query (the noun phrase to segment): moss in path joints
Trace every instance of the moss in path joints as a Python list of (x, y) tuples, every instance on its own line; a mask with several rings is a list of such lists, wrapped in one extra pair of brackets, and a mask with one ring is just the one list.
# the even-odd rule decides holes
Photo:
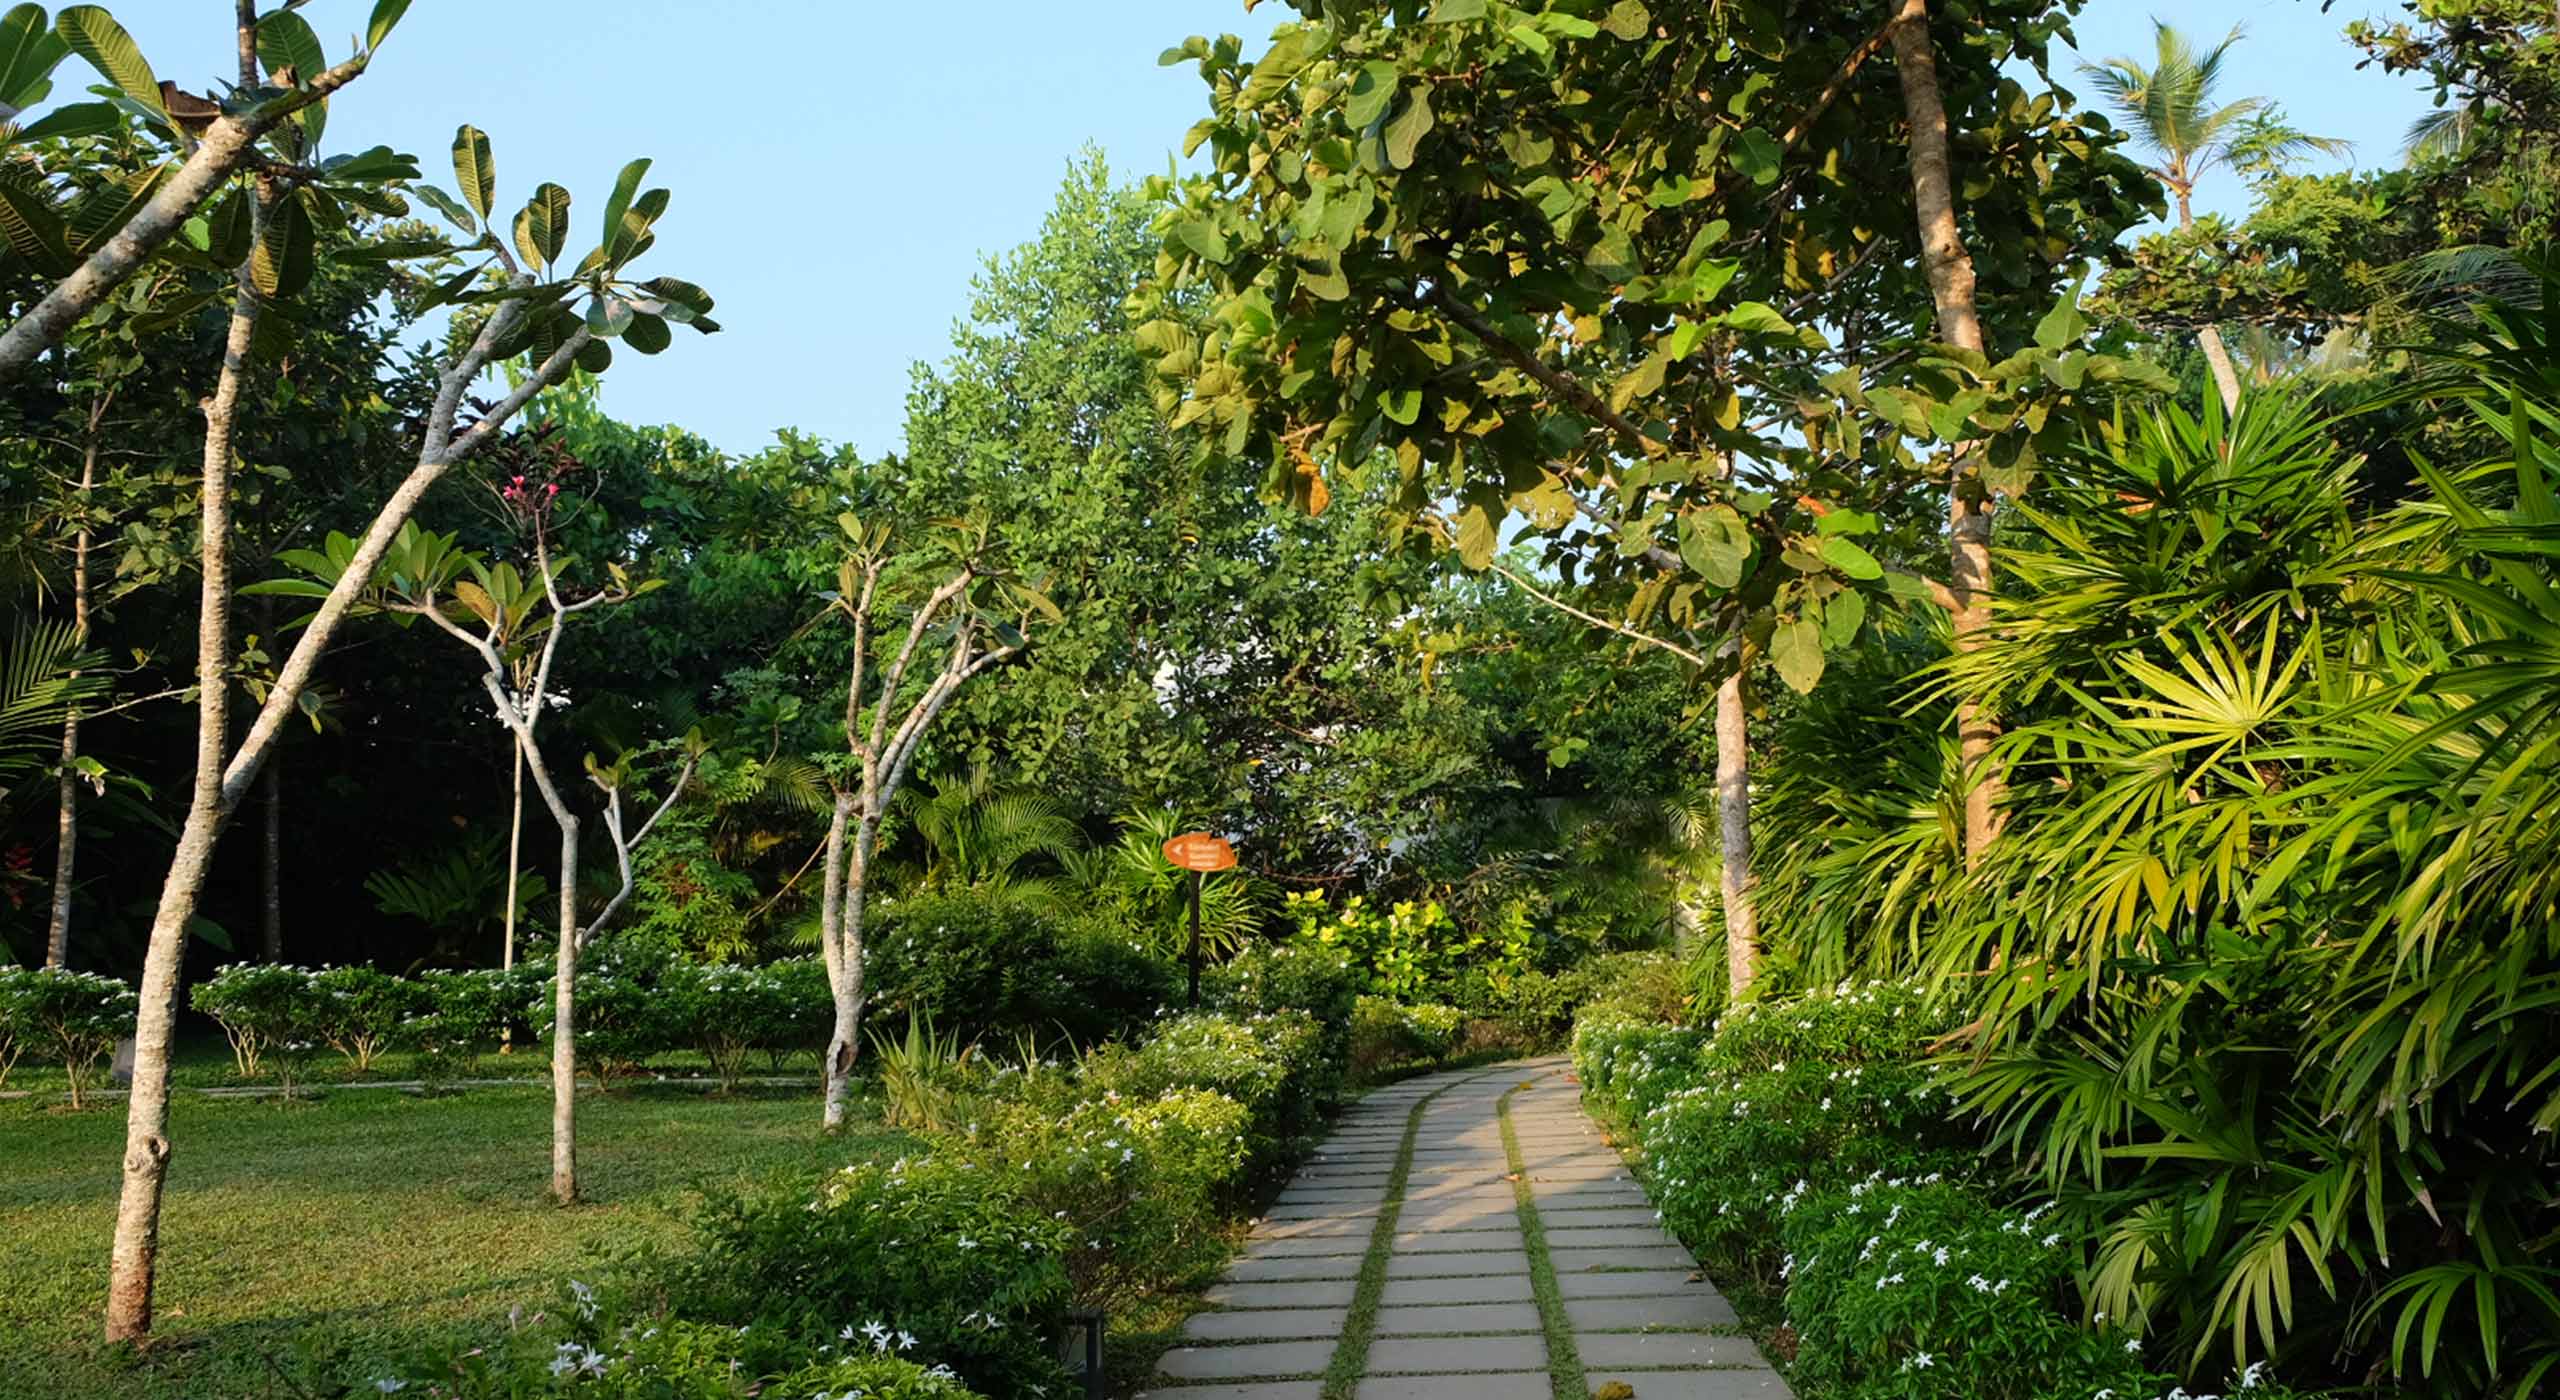
[(1530, 1280), (1544, 1335), (1553, 1400), (1587, 1400), (1591, 1392), (1575, 1341), (1574, 1331), (1552, 1263), (1532, 1185), (1511, 1116), (1511, 1097), (1535, 1081), (1523, 1080), (1497, 1100), (1497, 1118), (1530, 1269)]

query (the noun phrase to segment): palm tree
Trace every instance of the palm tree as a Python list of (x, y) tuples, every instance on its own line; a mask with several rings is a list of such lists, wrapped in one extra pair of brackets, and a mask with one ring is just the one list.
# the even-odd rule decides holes
[(908, 892), (971, 888), (996, 898), (1036, 904), (1048, 903), (1057, 890), (1056, 878), (1025, 870), (1041, 858), (1060, 863), (1083, 847), (1083, 835), (1061, 801), (1030, 790), (998, 788), (984, 765), (933, 784), (930, 796), (912, 788), (899, 806), (907, 813), (923, 846), (923, 861), (886, 872)]
[[(2197, 183), (2217, 165), (2228, 165), (2246, 176), (2278, 173), (2307, 150), (2343, 156), (2351, 143), (2307, 134), (2289, 125), (2267, 98), (2251, 97), (2215, 106), (2215, 93), (2225, 59), (2245, 31), (2236, 25), (2221, 42), (2201, 54), (2175, 26), (2155, 20), (2156, 60), (2149, 68), (2133, 57), (2119, 56), (2081, 68), (2106, 96), (2123, 122), (2162, 157), (2152, 170), (2173, 195), (2180, 229), (2193, 228), (2192, 195)], [(2212, 372), (2226, 412), (2237, 410), (2240, 385), (2218, 328), (2208, 323), (2198, 329), (2198, 342)]]

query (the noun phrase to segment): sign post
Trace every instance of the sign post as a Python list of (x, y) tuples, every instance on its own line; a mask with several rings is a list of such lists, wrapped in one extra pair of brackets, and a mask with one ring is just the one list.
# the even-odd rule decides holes
[(1191, 832), (1174, 837), (1164, 843), (1161, 850), (1169, 864), (1192, 873), (1189, 904), (1188, 1005), (1193, 1010), (1199, 1006), (1201, 966), (1201, 902), (1206, 873), (1231, 868), (1237, 863), (1232, 844), (1210, 832)]

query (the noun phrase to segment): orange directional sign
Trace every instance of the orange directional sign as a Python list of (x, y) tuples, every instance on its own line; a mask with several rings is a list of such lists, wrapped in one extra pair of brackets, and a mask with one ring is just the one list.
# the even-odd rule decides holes
[(1193, 832), (1176, 836), (1163, 844), (1162, 851), (1167, 861), (1178, 868), (1198, 872), (1210, 872), (1232, 868), (1236, 863), (1235, 853), (1230, 843), (1216, 835), (1204, 832)]

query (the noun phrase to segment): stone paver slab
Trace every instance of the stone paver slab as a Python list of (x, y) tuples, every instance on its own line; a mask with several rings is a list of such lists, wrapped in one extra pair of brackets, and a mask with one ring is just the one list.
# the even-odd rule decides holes
[(1512, 1371), (1545, 1367), (1547, 1360), (1544, 1337), (1534, 1334), (1460, 1338), (1380, 1338), (1372, 1343), (1367, 1358), (1370, 1375), (1402, 1373), (1430, 1374)]
[(1699, 1332), (1597, 1332), (1577, 1335), (1577, 1348), (1586, 1366), (1614, 1369), (1712, 1367), (1765, 1368), (1766, 1364), (1757, 1347), (1747, 1338)]
[(1255, 1309), (1197, 1313), (1187, 1320), (1181, 1332), (1187, 1340), (1226, 1341), (1304, 1339), (1338, 1339), (1347, 1321), (1348, 1308), (1318, 1308), (1310, 1309)]
[(1436, 1306), (1382, 1307), (1376, 1314), (1378, 1335), (1389, 1336), (1515, 1332), (1526, 1333), (1539, 1332), (1543, 1324), (1534, 1302), (1517, 1301)]
[(1566, 1299), (1566, 1314), (1578, 1333), (1650, 1330), (1692, 1330), (1734, 1326), (1738, 1318), (1726, 1299), (1703, 1285), (1689, 1285), (1687, 1292), (1649, 1296)]
[(1373, 1377), (1362, 1380), (1355, 1392), (1355, 1400), (1550, 1400), (1552, 1393), (1550, 1378), (1544, 1370), (1514, 1373), (1392, 1377)]
[(1293, 1256), (1239, 1259), (1231, 1265), (1226, 1276), (1234, 1282), (1289, 1282), (1356, 1278), (1363, 1256), (1361, 1255)]
[(1550, 1257), (1558, 1275), (1604, 1269), (1629, 1269), (1664, 1270), (1695, 1267), (1695, 1260), (1686, 1250), (1675, 1245), (1650, 1247), (1626, 1247), (1599, 1249), (1551, 1249)]
[(1322, 1373), (1329, 1363), (1337, 1342), (1330, 1340), (1288, 1341), (1209, 1347), (1179, 1347), (1167, 1352), (1159, 1363), (1162, 1375), (1179, 1380), (1229, 1379), (1260, 1376), (1292, 1376)]
[(1528, 1276), (1524, 1273), (1509, 1275), (1399, 1279), (1390, 1278), (1382, 1295), (1382, 1306), (1386, 1308), (1420, 1305), (1464, 1304), (1486, 1302), (1529, 1301), (1533, 1296)]
[(1711, 1291), (1692, 1270), (1651, 1270), (1624, 1272), (1601, 1272), (1565, 1275), (1560, 1273), (1558, 1280), (1559, 1291), (1565, 1299), (1668, 1296)]
[(1399, 1233), (1394, 1239), (1394, 1249), (1399, 1254), (1463, 1254), (1485, 1252), (1507, 1252), (1525, 1249), (1525, 1239), (1515, 1223), (1509, 1230), (1460, 1230)]
[(1245, 1257), (1258, 1258), (1279, 1258), (1348, 1255), (1356, 1256), (1365, 1252), (1370, 1237), (1367, 1231), (1355, 1235), (1338, 1235), (1303, 1238), (1256, 1238), (1248, 1246)]
[(1356, 1289), (1350, 1278), (1336, 1281), (1258, 1282), (1222, 1283), (1209, 1289), (1205, 1296), (1209, 1302), (1235, 1307), (1295, 1307), (1348, 1306)]
[(1679, 1248), (1678, 1243), (1657, 1225), (1579, 1227), (1568, 1217), (1548, 1221), (1547, 1237), (1552, 1247), (1564, 1249)]
[(1138, 1400), (1321, 1400), (1321, 1381), (1264, 1382), (1179, 1387), (1140, 1393)]
[(1763, 1370), (1623, 1371), (1586, 1368), (1586, 1379), (1595, 1392), (1613, 1383), (1626, 1385), (1640, 1400), (1792, 1400), (1793, 1392), (1774, 1372)]
[(1390, 1279), (1463, 1276), (1524, 1275), (1528, 1272), (1527, 1255), (1522, 1251), (1454, 1254), (1395, 1254), (1387, 1260), (1386, 1277)]

